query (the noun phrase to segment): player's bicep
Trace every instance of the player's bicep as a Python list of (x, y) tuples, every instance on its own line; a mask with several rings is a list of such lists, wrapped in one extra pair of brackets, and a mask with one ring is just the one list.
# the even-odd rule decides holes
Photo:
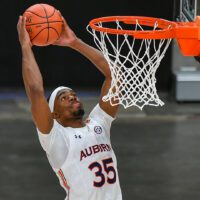
[(53, 118), (47, 101), (44, 95), (40, 95), (41, 94), (37, 95), (32, 95), (31, 98), (31, 110), (33, 119), (35, 124), (39, 130), (41, 132), (44, 134), (48, 134), (51, 130), (53, 126)]
[[(119, 105), (118, 107), (118, 105), (112, 106), (110, 103), (110, 101), (105, 102), (102, 100), (103, 96), (105, 96), (108, 92), (110, 88), (111, 84), (111, 80), (113, 79), (110, 78), (106, 78), (104, 82), (102, 87), (100, 99), (99, 104), (101, 108), (102, 109), (108, 114), (113, 117), (115, 117), (118, 110)], [(113, 103), (117, 103), (117, 102), (113, 100)]]

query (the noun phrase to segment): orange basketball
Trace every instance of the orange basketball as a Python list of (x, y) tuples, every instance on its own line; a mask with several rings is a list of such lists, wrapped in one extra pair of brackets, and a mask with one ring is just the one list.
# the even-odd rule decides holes
[(51, 44), (55, 42), (60, 36), (62, 29), (63, 22), (60, 13), (54, 7), (47, 4), (35, 4), (27, 9), (24, 13), (23, 16), (27, 17), (26, 18), (26, 28), (29, 34), (32, 44), (39, 46), (46, 46)]

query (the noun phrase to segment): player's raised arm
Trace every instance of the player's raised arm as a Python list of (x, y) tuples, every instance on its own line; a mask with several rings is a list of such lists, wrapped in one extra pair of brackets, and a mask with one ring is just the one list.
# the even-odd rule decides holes
[(62, 31), (60, 39), (53, 45), (66, 46), (67, 46), (77, 51), (83, 55), (87, 58), (99, 69), (105, 77), (105, 80), (102, 87), (101, 94), (100, 102), (99, 103), (101, 108), (106, 112), (114, 118), (118, 109), (118, 106), (111, 106), (109, 102), (104, 102), (102, 101), (102, 97), (107, 93), (110, 87), (111, 83), (111, 75), (108, 63), (107, 62), (102, 53), (98, 50), (88, 45), (78, 38), (76, 36), (72, 30), (70, 28), (66, 22), (64, 18), (62, 18), (64, 22), (63, 33)]
[(36, 125), (42, 133), (46, 134), (49, 133), (53, 125), (53, 120), (52, 115), (44, 94), (43, 81), (39, 68), (33, 54), (32, 49), (32, 45), (28, 34), (25, 27), (25, 21), (26, 19), (24, 17), (20, 16), (17, 26), (18, 33), (22, 51), (22, 74), (26, 92), (30, 102), (31, 102), (31, 108), (33, 119)]

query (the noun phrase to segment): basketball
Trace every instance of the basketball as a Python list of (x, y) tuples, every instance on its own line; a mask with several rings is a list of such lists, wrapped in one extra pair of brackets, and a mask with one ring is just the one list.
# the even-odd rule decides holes
[(23, 16), (27, 17), (26, 18), (26, 30), (28, 31), (32, 44), (38, 46), (46, 46), (52, 44), (57, 40), (59, 39), (62, 29), (63, 22), (60, 13), (54, 7), (47, 4), (35, 4), (27, 9), (24, 13)]

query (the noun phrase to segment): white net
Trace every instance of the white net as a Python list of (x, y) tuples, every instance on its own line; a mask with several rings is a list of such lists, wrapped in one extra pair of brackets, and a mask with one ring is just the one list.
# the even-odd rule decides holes
[[(103, 32), (96, 31), (88, 26), (87, 30), (93, 35), (95, 43), (99, 49), (103, 54), (109, 65), (111, 71), (112, 81), (111, 86), (106, 96), (102, 97), (104, 101), (110, 101), (111, 105), (121, 104), (126, 108), (132, 106), (136, 106), (142, 110), (145, 105), (157, 106), (161, 106), (165, 104), (159, 99), (156, 87), (156, 76), (155, 78), (156, 71), (170, 43), (171, 39), (163, 39), (159, 40), (151, 39), (136, 39), (132, 36), (128, 35), (110, 34)], [(114, 28), (120, 30), (127, 29), (122, 22), (117, 21), (113, 24), (109, 24)], [(131, 25), (133, 30), (141, 30), (145, 31), (150, 27), (145, 27), (141, 25), (136, 21), (135, 25)], [(158, 25), (156, 21), (154, 27), (151, 27), (151, 30), (158, 30)], [(98, 23), (98, 27), (103, 27), (103, 23)]]

